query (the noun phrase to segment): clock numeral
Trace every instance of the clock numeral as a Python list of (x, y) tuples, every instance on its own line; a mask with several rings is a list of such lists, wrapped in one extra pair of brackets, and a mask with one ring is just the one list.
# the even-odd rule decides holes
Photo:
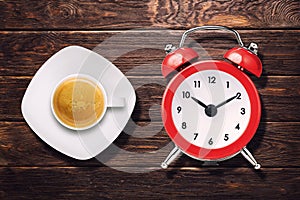
[(229, 134), (225, 134), (224, 139), (224, 141), (228, 141), (229, 139)]
[(186, 129), (187, 127), (186, 122), (182, 122), (182, 129)]
[(179, 106), (177, 107), (178, 115), (180, 113), (182, 109), (181, 106)]
[(209, 145), (212, 145), (213, 143), (212, 138), (210, 138), (210, 140), (208, 142)]
[(241, 93), (239, 91), (236, 95), (236, 99), (239, 99), (240, 101), (241, 97)]
[(184, 98), (190, 98), (190, 92), (188, 91), (182, 91), (183, 97)]
[(244, 115), (245, 113), (245, 108), (241, 108), (241, 114)]
[(198, 80), (199, 81), (194, 81), (194, 87), (196, 88), (200, 88), (200, 81)]
[(229, 81), (227, 81), (226, 84), (227, 86), (225, 87), (229, 88)]
[(236, 127), (235, 128), (235, 129), (240, 130), (240, 127), (239, 122)]
[(194, 133), (194, 139), (195, 141), (198, 135), (198, 133)]
[(214, 76), (209, 76), (208, 78), (208, 82), (214, 84), (216, 83), (216, 77)]

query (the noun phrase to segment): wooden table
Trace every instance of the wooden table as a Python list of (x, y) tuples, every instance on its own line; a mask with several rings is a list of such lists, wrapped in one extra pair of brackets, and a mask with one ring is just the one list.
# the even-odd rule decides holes
[[(298, 0), (275, 1), (201, 1), (197, 2), (152, 0), (132, 1), (93, 1), (89, 0), (47, 1), (29, 1), (5, 0), (0, 2), (0, 166), (0, 199), (138, 199), (142, 198), (155, 199), (257, 199), (299, 199), (300, 181), (300, 115), (299, 108), (300, 84), (299, 51), (300, 5)], [(263, 110), (261, 122), (258, 131), (248, 146), (263, 167), (260, 171), (255, 171), (240, 154), (230, 160), (223, 162), (217, 167), (204, 167), (200, 162), (183, 155), (166, 170), (156, 168), (169, 152), (158, 151), (171, 142), (161, 125), (159, 105), (165, 88), (159, 66), (165, 55), (163, 49), (167, 38), (160, 34), (153, 40), (134, 43), (139, 49), (118, 57), (112, 57), (114, 63), (128, 78), (131, 82), (142, 85), (136, 90), (137, 102), (131, 119), (139, 126), (144, 126), (140, 133), (149, 137), (135, 137), (123, 131), (113, 145), (135, 155), (147, 155), (147, 161), (134, 156), (116, 158), (106, 165), (95, 159), (80, 161), (68, 157), (54, 150), (36, 136), (26, 123), (20, 111), (20, 104), (25, 91), (34, 74), (49, 57), (62, 48), (71, 45), (78, 45), (92, 49), (102, 42), (126, 32), (155, 37), (155, 33), (165, 33), (161, 28), (173, 30), (168, 32), (169, 41), (178, 44), (182, 31), (196, 26), (213, 24), (229, 26), (238, 30), (247, 45), (253, 41), (259, 43), (259, 55), (262, 59), (264, 70), (260, 80), (252, 77), (261, 95)], [(236, 45), (234, 39), (226, 35), (213, 32), (208, 34), (198, 33), (191, 36), (209, 52), (212, 58), (220, 58), (226, 50)], [(115, 42), (115, 50), (126, 48), (127, 43)], [(144, 173), (132, 173), (136, 167), (150, 172)], [(132, 71), (136, 66), (143, 66), (139, 71)], [(156, 47), (144, 48), (144, 44)], [(148, 128), (149, 124), (157, 133)]]

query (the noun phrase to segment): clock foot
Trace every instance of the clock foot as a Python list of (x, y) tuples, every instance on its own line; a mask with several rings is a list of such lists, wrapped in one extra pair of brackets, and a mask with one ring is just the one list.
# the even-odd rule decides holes
[(245, 147), (244, 147), (241, 152), (241, 153), (244, 157), (245, 158), (254, 166), (254, 169), (258, 170), (259, 168), (260, 170), (261, 166), (255, 159), (248, 149)]
[(166, 169), (170, 163), (171, 163), (182, 153), (180, 149), (176, 146), (175, 146), (172, 151), (171, 151), (167, 157), (161, 164), (161, 168)]

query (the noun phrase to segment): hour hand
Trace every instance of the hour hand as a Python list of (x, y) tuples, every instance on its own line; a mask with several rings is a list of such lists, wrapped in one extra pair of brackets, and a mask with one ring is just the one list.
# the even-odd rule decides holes
[(191, 97), (194, 101), (200, 105), (205, 108), (207, 108), (207, 105), (205, 104), (199, 100), (193, 97)]

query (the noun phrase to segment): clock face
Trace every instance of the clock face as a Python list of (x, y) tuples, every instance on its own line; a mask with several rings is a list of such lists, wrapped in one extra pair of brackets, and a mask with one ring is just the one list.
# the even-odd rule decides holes
[(233, 76), (225, 72), (217, 70), (206, 70), (195, 73), (183, 80), (175, 92), (172, 104), (172, 117), (176, 128), (184, 138), (191, 143), (197, 146), (209, 149), (223, 148), (236, 141), (244, 132), (250, 120), (251, 109), (249, 96), (242, 83)]
[(254, 135), (258, 126), (260, 120), (261, 110), (259, 97), (256, 89), (252, 81), (242, 72), (230, 64), (224, 61), (206, 61), (196, 63), (182, 71), (174, 77), (168, 86), (163, 98), (162, 113), (164, 124), (167, 132), (176, 145), (185, 153), (195, 158), (206, 160), (215, 160), (227, 158), (239, 152), (251, 139)]

